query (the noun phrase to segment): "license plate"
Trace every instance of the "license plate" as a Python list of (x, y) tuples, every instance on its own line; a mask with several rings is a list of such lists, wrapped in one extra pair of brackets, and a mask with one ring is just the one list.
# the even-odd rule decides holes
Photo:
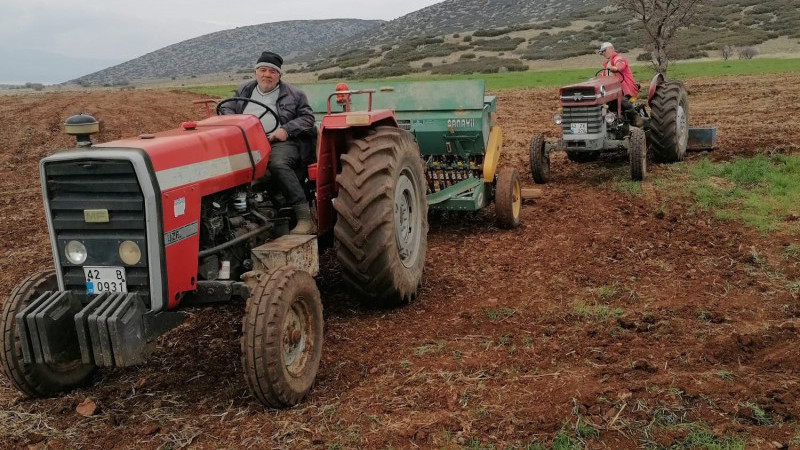
[(570, 126), (571, 126), (571, 130), (573, 134), (586, 134), (587, 132), (587, 124), (585, 123), (571, 123)]
[(85, 274), (87, 294), (95, 294), (103, 292), (127, 292), (127, 287), (125, 271), (125, 267), (105, 266), (87, 266), (83, 268)]

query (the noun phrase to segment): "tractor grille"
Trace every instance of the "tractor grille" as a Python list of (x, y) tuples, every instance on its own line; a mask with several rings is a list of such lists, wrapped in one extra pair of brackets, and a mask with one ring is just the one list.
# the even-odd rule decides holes
[(587, 123), (587, 134), (596, 134), (601, 132), (602, 128), (602, 105), (579, 107), (564, 107), (562, 111), (563, 122), (562, 123), (562, 130), (564, 134), (570, 134), (572, 129), (571, 124), (576, 123)]
[[(133, 166), (129, 161), (116, 161), (82, 160), (80, 161), (51, 162), (45, 164), (45, 180), (51, 218), (66, 289), (86, 291), (86, 285), (83, 267), (68, 262), (64, 255), (64, 245), (71, 240), (78, 240), (86, 246), (88, 255), (84, 266), (125, 266), (128, 291), (139, 291), (149, 300), (149, 281), (148, 276), (144, 200)], [(142, 254), (140, 262), (134, 266), (123, 265), (119, 255), (119, 243), (130, 239), (138, 244)], [(85, 210), (105, 210), (108, 214), (108, 222), (86, 222)]]

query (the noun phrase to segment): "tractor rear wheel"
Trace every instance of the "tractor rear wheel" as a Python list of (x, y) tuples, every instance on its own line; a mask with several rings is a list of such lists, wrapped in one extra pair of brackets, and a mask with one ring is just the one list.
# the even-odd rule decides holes
[(632, 181), (639, 181), (643, 180), (646, 174), (646, 163), (647, 149), (645, 132), (641, 129), (632, 127), (629, 139), (629, 146), (628, 151), (629, 157), (630, 173)]
[(533, 135), (530, 145), (529, 150), (530, 165), (533, 179), (538, 184), (548, 183), (550, 177), (550, 163), (549, 154), (546, 150), (544, 136), (540, 133)]
[(315, 380), (321, 357), (323, 337), (323, 325), (322, 306), (319, 292), (313, 278), (306, 272), (286, 267), (282, 267), (262, 276), (248, 300), (242, 326), (243, 334), (241, 339), (242, 363), (248, 387), (255, 397), (267, 406), (281, 408), (293, 406), (302, 400), (312, 387)]
[(572, 151), (566, 150), (567, 157), (570, 161), (579, 163), (588, 162), (594, 161), (598, 159), (600, 155), (600, 151)]
[(495, 192), (495, 211), (498, 225), (503, 228), (514, 228), (518, 226), (520, 222), (521, 200), (521, 187), (518, 172), (515, 168), (505, 167), (498, 174)]
[(343, 279), (365, 302), (382, 306), (394, 306), (410, 302), (416, 295), (421, 282), (427, 246), (427, 203), (424, 172), (417, 145), (411, 133), (394, 127), (381, 126), (369, 131), (367, 135), (350, 143), (347, 153), (341, 156), (342, 172), (337, 176), (339, 194), (334, 203), (338, 216), (334, 230), (337, 247), (337, 256), (343, 268)]
[(656, 161), (671, 163), (680, 161), (684, 159), (688, 143), (689, 117), (688, 97), (684, 85), (677, 81), (660, 83), (656, 88), (653, 98), (649, 101), (650, 109), (650, 120), (648, 136), (648, 144)]
[(56, 275), (52, 269), (28, 277), (13, 290), (3, 306), (2, 313), (2, 351), (0, 355), (0, 365), (13, 386), (30, 397), (46, 397), (70, 390), (85, 384), (96, 370), (96, 366), (83, 364), (80, 358), (67, 363), (51, 364), (28, 364), (24, 362), (21, 344), (17, 330), (16, 314), (44, 292), (58, 290)]

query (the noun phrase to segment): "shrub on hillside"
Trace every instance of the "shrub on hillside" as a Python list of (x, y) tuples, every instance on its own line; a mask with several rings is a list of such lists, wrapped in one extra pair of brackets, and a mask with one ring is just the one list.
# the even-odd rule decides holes
[(479, 37), (493, 37), (502, 35), (508, 33), (509, 29), (505, 27), (500, 28), (480, 29), (475, 31), (472, 35)]
[(737, 52), (740, 59), (751, 59), (755, 57), (758, 53), (757, 47), (748, 46), (746, 47), (738, 47)]
[(347, 59), (341, 60), (337, 60), (337, 64), (340, 68), (344, 68), (360, 66), (369, 63), (370, 58), (366, 57), (362, 58), (361, 56), (357, 58)]
[(486, 73), (495, 73), (509, 71), (523, 71), (527, 70), (527, 66), (517, 59), (490, 57), (483, 57), (476, 59), (464, 60), (435, 67), (431, 70), (431, 74), (443, 74), (448, 75), (457, 74)]
[(520, 43), (524, 42), (525, 38), (513, 38), (506, 36), (495, 39), (485, 39), (477, 40), (472, 43), (472, 47), (476, 50), (493, 51), (510, 51), (516, 49)]
[(320, 74), (318, 77), (319, 80), (336, 79), (345, 79), (351, 77), (355, 74), (355, 71), (351, 69), (345, 69), (343, 70), (334, 71)]
[(378, 67), (362, 69), (357, 72), (354, 78), (362, 79), (369, 78), (381, 78), (406, 75), (418, 71), (407, 64), (393, 65), (395, 66)]

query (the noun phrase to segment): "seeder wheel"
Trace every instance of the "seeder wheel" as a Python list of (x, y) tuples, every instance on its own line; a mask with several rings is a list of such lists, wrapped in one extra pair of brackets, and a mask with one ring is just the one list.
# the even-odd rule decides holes
[(495, 212), (498, 225), (503, 228), (514, 228), (518, 226), (520, 222), (521, 202), (522, 201), (521, 188), (518, 172), (515, 168), (505, 167), (498, 174), (495, 192)]

